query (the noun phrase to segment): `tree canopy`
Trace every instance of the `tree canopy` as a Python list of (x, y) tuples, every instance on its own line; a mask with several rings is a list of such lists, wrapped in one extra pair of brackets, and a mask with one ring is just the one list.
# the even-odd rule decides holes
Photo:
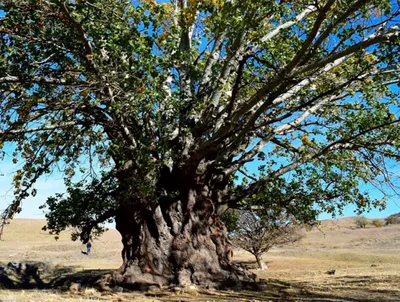
[[(206, 169), (210, 158), (222, 177), (231, 176), (249, 162), (259, 158), (261, 163), (257, 179), (246, 186), (239, 195), (243, 197), (256, 192), (268, 182), (292, 171), (291, 178), (306, 191), (316, 186), (324, 190), (345, 178), (347, 182), (340, 185), (340, 196), (344, 191), (354, 195), (359, 181), (369, 182), (384, 174), (380, 163), (383, 158), (397, 158), (398, 133), (396, 109), (398, 105), (397, 89), (389, 84), (398, 82), (398, 4), (385, 1), (185, 1), (177, 3), (159, 3), (149, 0), (132, 4), (128, 1), (3, 1), (0, 8), (4, 12), (1, 18), (1, 140), (15, 142), (15, 162), (24, 160), (24, 164), (14, 177), (16, 201), (8, 211), (10, 217), (19, 207), (20, 200), (28, 195), (35, 180), (61, 162), (66, 175), (72, 175), (82, 157), (97, 156), (101, 162), (120, 169), (127, 164), (138, 167), (136, 173), (146, 183), (134, 184), (144, 196), (153, 192), (155, 171), (162, 165), (169, 165), (177, 161), (193, 161), (197, 164), (203, 161)], [(325, 198), (341, 198), (333, 193)], [(359, 203), (365, 202), (361, 196), (356, 196)], [(214, 153), (223, 150), (218, 157)]]
[[(244, 0), (165, 1), (145, 0), (136, 1), (118, 0), (2, 0), (0, 5), (0, 146), (7, 152), (12, 148), (13, 161), (19, 164), (13, 180), (15, 199), (2, 215), (6, 220), (20, 211), (22, 199), (36, 192), (34, 186), (38, 178), (57, 169), (63, 171), (68, 179), (76, 175), (92, 175), (94, 162), (116, 180), (115, 198), (124, 218), (129, 208), (146, 222), (148, 233), (166, 240), (194, 229), (204, 229), (208, 217), (215, 217), (228, 208), (238, 208), (256, 203), (265, 207), (284, 207), (293, 215), (301, 215), (311, 208), (332, 213), (353, 202), (361, 209), (384, 204), (384, 200), (373, 200), (359, 188), (362, 183), (388, 184), (393, 180), (388, 165), (399, 158), (399, 2), (392, 0)], [(170, 231), (153, 231), (162, 229), (164, 219)], [(141, 224), (135, 220), (133, 228)]]

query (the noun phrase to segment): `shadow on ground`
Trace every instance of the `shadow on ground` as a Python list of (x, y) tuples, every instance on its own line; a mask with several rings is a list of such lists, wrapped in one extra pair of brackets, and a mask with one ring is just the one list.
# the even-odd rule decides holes
[[(361, 287), (353, 286), (346, 286), (342, 288), (333, 286), (329, 287), (321, 286), (317, 284), (304, 282), (287, 282), (273, 279), (269, 279), (261, 282), (250, 284), (246, 284), (243, 289), (231, 291), (200, 291), (199, 294), (193, 297), (171, 294), (170, 292), (154, 293), (147, 293), (144, 295), (164, 301), (194, 301), (198, 302), (203, 301), (295, 301), (321, 301), (332, 302), (336, 301), (363, 302), (390, 301), (399, 301), (400, 291), (396, 289), (379, 289), (374, 288), (373, 280), (369, 280), (370, 283), (366, 286)], [(387, 281), (395, 288), (399, 282), (399, 278), (389, 278)], [(376, 282), (381, 284), (382, 280)], [(339, 285), (341, 280), (337, 280)]]
[(78, 283), (82, 285), (92, 286), (106, 274), (112, 272), (109, 270), (79, 270), (81, 267), (69, 266), (53, 266), (47, 263), (41, 262), (12, 262), (5, 264), (0, 262), (0, 289), (57, 289), (68, 290), (72, 283)]
[[(323, 280), (318, 281), (286, 281), (271, 279), (245, 283), (240, 289), (232, 290), (201, 290), (193, 292), (186, 292), (175, 288), (174, 290), (160, 289), (153, 291), (142, 292), (143, 296), (162, 301), (230, 301), (234, 300), (247, 301), (355, 301), (359, 302), (388, 301), (399, 301), (400, 293), (397, 286), (400, 282), (400, 276), (381, 276), (377, 277), (369, 276), (330, 276)], [(71, 284), (78, 283), (84, 287), (91, 287), (96, 288), (101, 278), (111, 272), (107, 270), (90, 270), (78, 271), (76, 267), (52, 267), (43, 263), (13, 263), (5, 265), (0, 263), (0, 289), (17, 289), (70, 290)], [(124, 291), (123, 295), (130, 295)]]

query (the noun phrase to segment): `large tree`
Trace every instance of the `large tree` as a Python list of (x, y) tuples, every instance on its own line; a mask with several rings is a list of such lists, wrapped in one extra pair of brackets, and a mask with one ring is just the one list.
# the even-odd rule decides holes
[[(384, 162), (397, 160), (400, 140), (398, 91), (395, 85), (399, 80), (399, 4), (392, 0), (211, 0), (141, 1), (111, 0), (1, 0), (0, 5), (0, 144), (19, 166), (13, 179), (15, 199), (2, 215), (5, 220), (20, 212), (22, 199), (35, 192), (34, 184), (41, 176), (58, 169), (71, 178), (78, 169), (82, 177), (93, 174), (97, 163), (106, 172), (101, 182), (115, 181), (109, 192), (116, 206), (107, 211), (99, 211), (87, 221), (83, 241), (88, 240), (88, 228), (114, 216), (123, 242), (123, 265), (114, 278), (118, 282), (202, 284), (235, 280), (230, 244), (219, 216), (228, 208), (237, 208), (258, 200), (265, 207), (275, 203), (284, 208), (301, 212), (315, 201), (319, 209), (332, 212), (353, 201), (361, 208), (378, 203), (359, 191), (359, 184), (389, 182), (391, 177)], [(87, 194), (98, 194), (91, 188)]]

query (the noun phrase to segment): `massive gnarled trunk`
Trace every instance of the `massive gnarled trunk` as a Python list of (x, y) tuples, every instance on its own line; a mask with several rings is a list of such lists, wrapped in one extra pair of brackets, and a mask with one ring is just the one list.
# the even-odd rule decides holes
[(239, 282), (232, 261), (232, 250), (225, 226), (217, 214), (214, 203), (211, 199), (212, 194), (207, 186), (198, 184), (194, 179), (169, 176), (168, 185), (161, 185), (168, 189), (175, 188), (177, 193), (168, 195), (151, 202), (143, 202), (136, 200), (129, 200), (129, 194), (124, 194), (124, 199), (120, 201), (119, 208), (116, 218), (116, 228), (122, 234), (123, 249), (122, 254), (123, 264), (119, 271), (114, 274), (114, 280), (122, 284), (130, 284), (138, 286), (154, 284), (158, 285), (175, 284), (182, 286), (195, 285), (215, 287)]

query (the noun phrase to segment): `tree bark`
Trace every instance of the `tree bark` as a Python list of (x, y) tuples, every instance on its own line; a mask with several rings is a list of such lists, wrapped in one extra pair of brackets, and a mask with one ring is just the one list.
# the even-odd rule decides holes
[(265, 263), (262, 259), (261, 255), (257, 254), (255, 255), (254, 255), (256, 259), (258, 267), (260, 270), (264, 270), (268, 269), (267, 265)]
[(154, 285), (160, 286), (174, 284), (182, 287), (193, 285), (216, 288), (235, 285), (239, 283), (238, 272), (232, 262), (232, 247), (227, 235), (226, 227), (215, 212), (214, 204), (210, 198), (209, 190), (197, 184), (194, 186), (183, 180), (179, 192), (176, 197), (161, 197), (153, 203), (147, 203), (125, 200), (121, 202), (116, 217), (116, 226), (122, 237), (123, 249), (122, 254), (123, 264), (119, 270), (113, 274), (113, 282), (141, 289), (145, 286)]

